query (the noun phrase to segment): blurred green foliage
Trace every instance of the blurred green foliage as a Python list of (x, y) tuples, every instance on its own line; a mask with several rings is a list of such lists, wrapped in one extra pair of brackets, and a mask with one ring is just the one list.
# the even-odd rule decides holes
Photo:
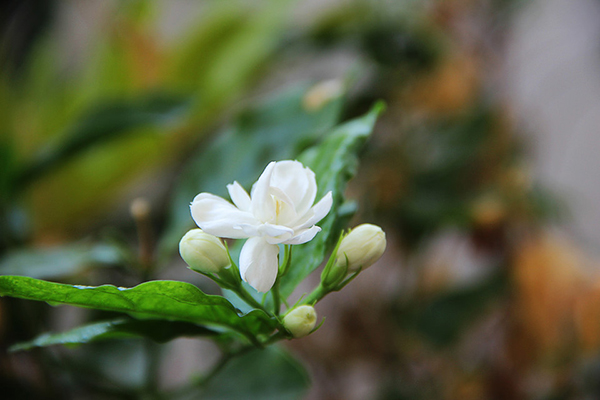
[[(357, 365), (375, 365), (368, 373), (379, 399), (440, 399), (509, 398), (593, 398), (597, 391), (597, 350), (582, 352), (568, 339), (560, 357), (536, 348), (544, 340), (532, 338), (529, 325), (544, 320), (524, 307), (515, 259), (523, 250), (523, 243), (566, 214), (564, 205), (530, 176), (527, 148), (485, 71), (497, 58), (511, 16), (518, 11), (519, 0), (374, 2), (357, 0), (310, 9), (309, 18), (301, 18), (304, 5), (288, 1), (206, 1), (182, 8), (194, 14), (170, 24), (174, 31), (165, 36), (163, 23), (176, 2), (114, 1), (96, 15), (102, 25), (78, 46), (65, 39), (77, 36), (65, 13), (87, 12), (74, 2), (22, 2), (40, 12), (28, 22), (12, 13), (21, 33), (2, 29), (0, 93), (0, 278), (2, 292), (39, 300), (104, 308), (75, 315), (79, 328), (56, 316), (71, 309), (3, 298), (0, 304), (0, 351), (34, 349), (7, 355), (11, 362), (0, 363), (0, 385), (6, 398), (70, 399), (80, 395), (101, 398), (299, 399), (306, 395), (310, 380), (304, 367), (279, 346), (253, 351), (241, 344), (262, 338), (277, 325), (261, 311), (248, 313), (232, 293), (214, 297), (215, 287), (183, 268), (174, 256), (180, 236), (192, 226), (188, 204), (200, 190), (225, 196), (226, 185), (236, 180), (247, 189), (270, 160), (299, 158), (317, 172), (320, 194), (333, 189), (337, 209), (323, 221), (319, 239), (294, 249), (293, 261), (302, 266), (282, 279), (282, 292), (289, 294), (317, 267), (358, 207), (344, 195), (361, 200), (357, 218), (379, 221), (389, 234), (389, 267), (401, 277), (384, 288), (369, 288), (368, 294), (336, 304), (336, 312), (351, 314), (328, 350), (307, 338), (302, 352), (328, 391), (345, 392)], [(170, 391), (163, 388), (158, 368), (169, 348), (160, 344), (182, 336), (211, 338), (225, 357), (206, 374)], [(426, 257), (432, 241), (449, 231), (459, 232), (476, 255), (490, 261), (489, 271), (465, 285), (455, 285), (451, 262), (441, 283), (428, 281)], [(140, 261), (132, 218), (122, 217), (131, 187), (156, 185), (148, 222), (156, 248), (149, 266)], [(315, 82), (298, 82), (297, 76), (335, 76), (343, 89), (315, 105), (308, 101)], [(475, 359), (466, 359), (465, 341), (478, 336), (479, 323), (495, 320), (489, 342), (477, 347)], [(381, 109), (371, 107), (382, 98), (389, 107), (367, 148), (355, 184), (345, 185), (357, 173), (358, 157)], [(348, 57), (346, 70), (322, 75), (320, 68), (343, 54)], [(113, 283), (97, 288), (80, 288), (31, 278), (91, 284)], [(531, 377), (541, 377), (548, 388), (536, 394), (527, 386)], [(284, 70), (295, 84), (271, 90)], [(137, 284), (174, 275), (191, 283), (161, 281)], [(26, 374), (12, 367), (22, 362), (37, 368)], [(110, 235), (98, 234), (98, 226), (113, 225)], [(579, 315), (583, 302), (577, 297), (572, 314)], [(142, 309), (161, 319), (140, 319)], [(271, 308), (273, 298), (253, 295)], [(87, 345), (64, 350), (55, 344)], [(531, 302), (543, 297), (544, 285)]]

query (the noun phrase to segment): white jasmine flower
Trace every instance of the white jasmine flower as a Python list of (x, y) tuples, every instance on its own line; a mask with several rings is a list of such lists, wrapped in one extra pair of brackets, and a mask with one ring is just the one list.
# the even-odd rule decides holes
[(237, 239), (248, 238), (241, 251), (239, 265), (241, 277), (259, 292), (266, 292), (271, 289), (277, 277), (278, 265), (279, 244), (301, 244), (310, 241), (321, 229), (314, 225), (327, 215), (332, 205), (332, 193), (328, 193), (313, 207), (317, 191), (315, 173), (297, 161), (270, 162), (253, 187), (250, 196), (237, 181), (227, 186), (233, 204), (222, 198), (209, 193), (201, 193), (195, 197), (191, 205), (191, 214), (197, 225), (205, 232), (220, 237)]

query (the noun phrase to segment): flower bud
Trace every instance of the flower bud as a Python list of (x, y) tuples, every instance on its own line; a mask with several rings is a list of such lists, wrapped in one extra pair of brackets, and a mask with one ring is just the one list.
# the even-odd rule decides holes
[(334, 269), (347, 267), (347, 273), (354, 273), (360, 269), (364, 270), (376, 262), (381, 257), (385, 250), (386, 246), (386, 239), (385, 234), (382, 229), (378, 226), (370, 224), (363, 224), (356, 227), (346, 236), (342, 240), (337, 252)]
[(197, 272), (204, 273), (217, 273), (230, 264), (230, 260), (226, 248), (220, 239), (214, 236), (204, 232), (200, 229), (192, 229), (184, 235), (179, 244), (179, 249), (181, 256), (191, 269)]
[(303, 305), (289, 311), (283, 319), (283, 324), (288, 331), (296, 338), (300, 338), (309, 334), (313, 329), (315, 327), (317, 316), (315, 309), (309, 305)]

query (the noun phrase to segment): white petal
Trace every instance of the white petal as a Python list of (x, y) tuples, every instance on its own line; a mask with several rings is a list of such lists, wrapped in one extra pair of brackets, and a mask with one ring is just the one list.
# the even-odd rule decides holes
[(287, 160), (278, 162), (274, 169), (271, 182), (271, 186), (279, 189), (286, 194), (291, 200), (294, 208), (299, 215), (304, 214), (313, 204), (316, 196), (317, 186), (314, 172), (297, 161), (291, 161)]
[(276, 164), (275, 162), (270, 162), (253, 186), (251, 192), (251, 210), (255, 217), (262, 222), (270, 222), (274, 220), (276, 216), (276, 211), (275, 202), (269, 190), (273, 170)]
[(261, 234), (265, 236), (275, 237), (288, 234), (290, 238), (294, 234), (294, 230), (288, 227), (280, 225), (267, 224), (263, 224), (257, 229)]
[(332, 206), (333, 199), (332, 198), (332, 192), (330, 191), (316, 204), (299, 220), (293, 224), (295, 230), (299, 230), (308, 228), (312, 226), (324, 218), (329, 212)]
[(269, 224), (253, 225), (245, 224), (241, 224), (240, 227), (245, 234), (249, 237), (259, 236), (264, 238), (268, 243), (273, 244), (278, 244), (283, 242), (293, 237), (294, 235), (294, 230), (285, 226)]
[(248, 236), (239, 227), (241, 224), (258, 225), (258, 221), (248, 212), (241, 211), (229, 202), (222, 198), (209, 193), (201, 193), (195, 197), (190, 207), (192, 216), (198, 226), (204, 231), (215, 236), (227, 238), (247, 238)]
[(318, 232), (321, 231), (321, 228), (317, 226), (312, 226), (311, 228), (303, 230), (296, 236), (286, 241), (282, 242), (284, 244), (288, 244), (292, 245), (301, 244), (305, 243), (313, 239)]
[(251, 200), (250, 197), (243, 187), (236, 181), (231, 184), (227, 185), (227, 187), (230, 197), (233, 202), (240, 210), (245, 211), (250, 211)]
[(295, 232), (293, 229), (279, 225), (265, 224), (259, 228), (259, 230), (266, 241), (271, 244), (278, 244), (290, 239), (294, 236)]
[(240, 272), (242, 279), (248, 283), (259, 292), (266, 292), (270, 290), (276, 279), (278, 271), (278, 262), (279, 246), (267, 243), (263, 238), (257, 237), (252, 237), (246, 241), (242, 248), (240, 255)]
[(237, 226), (248, 236), (245, 237), (261, 236), (257, 228), (261, 225), (259, 224), (241, 224)]

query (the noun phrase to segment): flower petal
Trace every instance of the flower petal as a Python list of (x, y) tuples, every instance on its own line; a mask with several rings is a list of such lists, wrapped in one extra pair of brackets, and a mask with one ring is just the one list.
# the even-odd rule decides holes
[(259, 292), (266, 292), (270, 290), (276, 279), (278, 272), (278, 262), (279, 246), (267, 243), (263, 238), (257, 237), (252, 237), (246, 241), (241, 250), (239, 266), (242, 279), (248, 283)]
[(259, 224), (251, 213), (242, 211), (224, 199), (209, 193), (201, 193), (194, 198), (190, 207), (192, 216), (197, 225), (204, 231), (215, 236), (236, 239), (249, 237), (240, 227), (241, 224), (254, 225)]
[(259, 226), (258, 230), (261, 234), (265, 236), (276, 237), (283, 235), (290, 235), (287, 237), (291, 237), (294, 233), (294, 230), (288, 227), (280, 225), (268, 224), (264, 224)]
[(329, 212), (332, 206), (333, 199), (332, 198), (332, 192), (330, 191), (316, 204), (299, 220), (293, 224), (295, 231), (309, 228), (324, 218)]
[(293, 207), (298, 214), (302, 215), (307, 212), (314, 202), (317, 190), (316, 180), (314, 172), (297, 161), (285, 160), (276, 163), (271, 181), (271, 186), (279, 189), (286, 194), (291, 200)]
[(272, 174), (276, 164), (276, 162), (270, 162), (267, 166), (259, 178), (254, 184), (251, 191), (251, 205), (250, 210), (255, 217), (262, 222), (272, 222), (276, 216), (276, 209), (275, 202), (269, 190), (271, 181)]
[(236, 181), (231, 184), (227, 185), (227, 187), (230, 197), (233, 202), (240, 210), (245, 211), (250, 211), (251, 199), (250, 197), (243, 187)]
[(313, 239), (318, 232), (321, 231), (321, 228), (317, 226), (312, 226), (311, 228), (303, 230), (298, 234), (292, 238), (281, 243), (285, 244), (296, 245), (305, 243)]

